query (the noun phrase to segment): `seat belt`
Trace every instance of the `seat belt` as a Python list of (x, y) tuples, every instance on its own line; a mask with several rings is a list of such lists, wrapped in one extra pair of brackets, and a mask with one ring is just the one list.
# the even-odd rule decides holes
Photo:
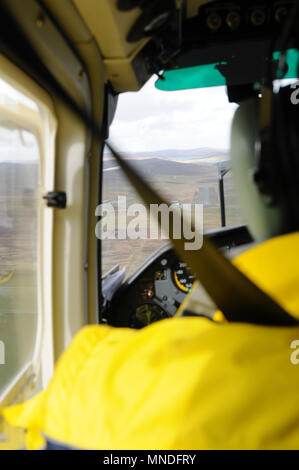
[[(235, 267), (230, 262), (207, 237), (204, 237), (203, 246), (199, 251), (189, 251), (184, 249), (184, 244), (187, 240), (183, 237), (179, 239), (170, 238), (178, 255), (187, 265), (228, 320), (232, 322), (247, 322), (262, 325), (285, 326), (298, 325), (297, 320), (286, 312), (286, 311)], [(30, 43), (5, 5), (0, 5), (0, 50), (30, 76), (58, 98), (83, 121), (90, 130), (94, 137), (103, 142), (102, 130), (92, 116), (74, 101), (67, 90), (63, 88), (49, 69), (48, 64), (44, 63), (35, 50), (34, 45)], [(117, 162), (146, 205), (167, 203), (158, 193), (154, 191), (139, 173), (113, 149), (108, 145)], [(20, 51), (19, 44), (23, 44)]]
[[(173, 218), (169, 223), (170, 238), (175, 250), (182, 261), (186, 262), (192, 272), (225, 316), (229, 322), (245, 322), (262, 325), (288, 326), (298, 324), (297, 320), (289, 314), (279, 305), (232, 264), (208, 238), (204, 235), (202, 248), (198, 250), (186, 250), (184, 245), (187, 240), (182, 233), (181, 239), (173, 238)], [(129, 163), (120, 156), (118, 152), (106, 143), (107, 146), (122, 170), (146, 205), (155, 204), (169, 204), (145, 180)], [(191, 220), (191, 229), (194, 234), (194, 225)]]

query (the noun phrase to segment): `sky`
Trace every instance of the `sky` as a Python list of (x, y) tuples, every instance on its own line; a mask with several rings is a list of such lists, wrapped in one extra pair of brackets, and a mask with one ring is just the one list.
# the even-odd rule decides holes
[(230, 126), (236, 105), (228, 102), (225, 87), (217, 87), (170, 92), (161, 91), (155, 88), (156, 77), (152, 77), (140, 91), (121, 94), (119, 98), (116, 114), (110, 130), (110, 143), (116, 145), (120, 151), (136, 152), (167, 149), (191, 149), (205, 147), (224, 150), (228, 150), (230, 146)]
[[(38, 150), (37, 141), (33, 134), (24, 130), (20, 131), (9, 127), (5, 127), (3, 120), (0, 126), (0, 163), (5, 162), (15, 162), (36, 161), (38, 158)], [(0, 78), (0, 105), (9, 108), (13, 108), (17, 113), (19, 105), (23, 105), (31, 109), (36, 110), (38, 109), (37, 105), (33, 101)], [(1, 120), (5, 119), (2, 112)]]
[[(228, 102), (225, 87), (216, 87), (170, 92), (161, 91), (155, 88), (157, 77), (153, 76), (138, 92), (122, 93), (119, 98), (115, 117), (110, 130), (110, 142), (115, 145), (120, 151), (139, 152), (169, 149), (191, 149), (207, 147), (222, 150), (228, 150), (230, 146), (230, 128), (233, 115), (237, 105)], [(0, 78), (0, 103), (13, 106), (21, 103), (33, 109), (37, 109), (36, 104)], [(2, 131), (0, 126), (0, 140), (2, 159), (9, 160), (14, 158), (8, 148), (6, 153), (4, 135), (7, 131)], [(294, 80), (288, 80), (291, 84)]]
[[(116, 114), (110, 130), (110, 142), (117, 146), (118, 150), (132, 152), (171, 149), (192, 149), (206, 147), (224, 150), (229, 149), (229, 138), (231, 121), (236, 105), (228, 103), (225, 87), (218, 87), (170, 92), (161, 91), (155, 88), (156, 77), (152, 77), (143, 87), (140, 91), (120, 94)], [(31, 100), (0, 79), (0, 98), (7, 104), (14, 106), (21, 103), (33, 108), (37, 107)], [(7, 142), (9, 131), (0, 128), (1, 161), (15, 160), (15, 155), (11, 151), (11, 143)], [(19, 145), (14, 136), (15, 151)], [(23, 147), (24, 157), (26, 152), (30, 157), (30, 151), (25, 152)], [(32, 154), (32, 158), (36, 160), (36, 155)]]

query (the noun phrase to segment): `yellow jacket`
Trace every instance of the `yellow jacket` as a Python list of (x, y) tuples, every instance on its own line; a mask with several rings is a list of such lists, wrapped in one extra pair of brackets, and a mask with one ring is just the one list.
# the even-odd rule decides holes
[[(202, 318), (184, 317), (160, 321), (141, 330), (117, 329), (107, 326), (89, 326), (80, 331), (61, 358), (49, 387), (27, 403), (2, 410), (9, 424), (27, 428), (27, 448), (39, 448), (42, 444), (41, 434), (59, 442), (88, 449), (299, 449), (299, 360), (293, 341), (299, 340), (299, 327), (264, 327), (245, 324), (215, 323)], [(293, 315), (299, 317), (299, 267), (296, 262), (299, 245), (299, 232), (268, 241), (239, 256), (235, 264)]]

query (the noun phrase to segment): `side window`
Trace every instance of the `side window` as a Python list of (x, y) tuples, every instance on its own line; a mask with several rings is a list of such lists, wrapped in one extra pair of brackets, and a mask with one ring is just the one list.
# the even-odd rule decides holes
[(39, 114), (36, 104), (0, 79), (1, 114), (0, 123), (0, 397), (4, 391), (28, 366), (32, 360), (35, 351), (39, 319), (38, 314), (38, 287), (37, 264), (39, 248), (38, 243), (38, 229), (39, 221), (37, 204), (38, 198), (40, 163), (40, 155), (37, 137), (21, 123), (23, 117), (28, 113)]

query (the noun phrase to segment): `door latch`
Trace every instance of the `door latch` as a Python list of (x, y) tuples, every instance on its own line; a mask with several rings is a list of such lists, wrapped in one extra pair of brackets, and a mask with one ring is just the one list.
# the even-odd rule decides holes
[(45, 196), (44, 194), (43, 199), (47, 200), (47, 206), (50, 207), (54, 208), (65, 209), (66, 207), (67, 200), (66, 193), (62, 191), (50, 191)]

